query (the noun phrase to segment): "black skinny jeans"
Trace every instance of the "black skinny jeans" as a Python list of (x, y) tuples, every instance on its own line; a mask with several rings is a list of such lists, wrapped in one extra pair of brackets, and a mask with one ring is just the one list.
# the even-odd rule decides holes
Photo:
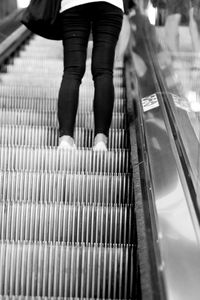
[(58, 118), (60, 130), (60, 136), (65, 135), (73, 136), (75, 122), (78, 105), (79, 95), (79, 88), (83, 76), (85, 72), (85, 66), (86, 62), (88, 41), (91, 30), (93, 35), (93, 41), (92, 64), (91, 69), (93, 77), (95, 90), (94, 97), (94, 112), (95, 134), (102, 133), (108, 136), (109, 128), (111, 123), (114, 100), (113, 67), (115, 53), (115, 49), (121, 28), (122, 22), (122, 11), (117, 7), (105, 2), (95, 2), (77, 6), (67, 10), (62, 13), (62, 29), (64, 53), (64, 73), (59, 93), (58, 104)]

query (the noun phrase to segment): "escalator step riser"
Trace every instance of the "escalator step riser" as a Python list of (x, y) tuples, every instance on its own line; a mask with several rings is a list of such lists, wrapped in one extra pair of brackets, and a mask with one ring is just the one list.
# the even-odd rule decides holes
[(87, 246), (66, 246), (43, 244), (2, 243), (0, 246), (0, 295), (18, 295), (55, 297), (108, 298), (119, 299), (132, 298), (132, 288), (134, 277), (133, 263), (134, 259), (134, 247), (109, 247)]
[[(45, 98), (52, 98), (57, 99), (58, 97), (58, 88), (52, 87), (43, 87), (43, 88), (39, 86), (34, 87), (32, 86), (25, 86), (21, 85), (17, 86), (13, 85), (0, 85), (0, 96), (5, 96), (12, 97), (10, 96), (17, 97), (34, 97), (42, 99)], [(80, 89), (80, 100), (83, 96), (86, 100), (88, 97), (92, 99), (94, 94), (94, 90), (93, 88), (89, 89), (83, 86)], [(122, 87), (118, 87), (115, 91), (115, 99), (120, 100), (125, 99), (125, 89)]]
[(57, 46), (58, 44), (58, 47), (60, 43), (60, 46), (62, 42), (61, 41), (45, 39), (42, 37), (38, 35), (34, 35), (28, 42), (28, 44), (33, 44), (35, 45), (39, 44), (44, 45), (53, 45)]
[[(56, 128), (48, 127), (21, 126), (3, 125), (0, 128), (0, 145), (7, 146), (34, 146), (38, 147), (45, 146), (49, 146), (53, 147), (58, 145), (58, 141), (59, 133)], [(128, 148), (128, 139), (127, 132), (121, 129), (119, 130), (109, 129), (108, 146), (109, 149), (118, 148)], [(87, 147), (91, 148), (93, 146), (94, 134), (94, 129), (75, 128), (74, 135), (74, 139), (77, 147)]]
[[(28, 41), (27, 40), (27, 44), (25, 44), (25, 48), (26, 46), (28, 47), (30, 46), (31, 47), (33, 46), (41, 48), (39, 47), (48, 47), (55, 48), (57, 49), (62, 47), (62, 42), (60, 41), (55, 41), (41, 38), (40, 36), (36, 36), (36, 35), (33, 37)], [(40, 40), (38, 39), (39, 37), (40, 39)]]
[(35, 54), (36, 53), (32, 53), (35, 52), (40, 54), (41, 51), (45, 51), (45, 50), (52, 53), (63, 53), (63, 50), (62, 43), (58, 44), (54, 44), (46, 45), (48, 44), (41, 45), (37, 45), (37, 43), (33, 42), (31, 42), (23, 46), (20, 50), (20, 51), (19, 55), (24, 52), (27, 52)]
[[(0, 295), (0, 300), (87, 300), (87, 298), (68, 297), (38, 297), (20, 296), (22, 295), (18, 296), (4, 296)], [(97, 299), (99, 298), (90, 298), (90, 300), (105, 300), (105, 298)], [(123, 299), (126, 300), (132, 300), (130, 299)]]
[[(30, 76), (31, 76), (32, 72), (38, 72), (38, 74), (46, 76), (49, 74), (56, 74), (56, 76), (62, 76), (63, 71), (63, 67), (62, 67), (59, 62), (59, 68), (57, 67), (56, 69), (53, 65), (51, 66), (39, 66), (41, 65), (34, 66), (34, 63), (33, 65), (19, 64), (15, 64), (16, 63), (12, 64), (6, 65), (4, 70), (8, 73), (11, 73), (12, 75), (16, 74), (23, 73), (23, 72)], [(116, 73), (120, 75), (119, 76), (122, 74)], [(115, 72), (114, 75), (115, 77)]]
[[(60, 86), (62, 77), (62, 74), (53, 74), (55, 73), (42, 74), (37, 71), (29, 73), (31, 72), (25, 73), (24, 71), (23, 75), (19, 71), (18, 75), (17, 73), (11, 73), (0, 75), (0, 79), (3, 85), (4, 84), (8, 84), (13, 83), (13, 85), (18, 85), (21, 81), (21, 85), (25, 85), (29, 84), (30, 86), (34, 85), (35, 86), (44, 86), (49, 84), (55, 86)], [(82, 80), (82, 83), (81, 88), (94, 89), (94, 85), (92, 79), (93, 78), (87, 77)], [(121, 87), (123, 87), (123, 80), (121, 76), (119, 77), (114, 77), (113, 84), (114, 82), (115, 90)]]
[[(37, 66), (34, 64), (28, 64), (30, 65), (24, 64), (11, 64), (6, 66), (5, 69), (8, 73), (12, 73), (12, 75), (16, 74), (16, 77), (19, 73), (23, 74), (25, 73), (30, 76), (31, 76), (32, 73), (36, 73), (39, 75), (43, 74), (45, 76), (49, 75), (47, 74), (53, 75), (54, 73), (57, 77), (58, 75), (62, 76), (63, 70), (63, 66), (60, 66), (60, 61), (59, 64), (59, 68), (52, 65), (53, 66), (41, 66), (41, 64), (37, 64)], [(114, 78), (122, 78), (123, 74), (123, 70), (119, 70), (114, 70), (113, 73)], [(86, 70), (85, 74), (84, 75), (83, 80), (85, 80), (85, 78), (90, 76), (91, 80), (92, 79), (90, 70)]]
[[(4, 75), (6, 74), (0, 76), (0, 80), (2, 84), (6, 85), (10, 85), (21, 86), (21, 85), (33, 87), (52, 87), (59, 88), (61, 83), (61, 77), (52, 77), (54, 76), (47, 78), (49, 77), (43, 78), (44, 77), (38, 78), (37, 74), (34, 78), (30, 78), (28, 75), (17, 77), (14, 75), (8, 74)], [(115, 89), (123, 87), (123, 83), (121, 79), (119, 80), (114, 80)], [(84, 83), (84, 88), (89, 89), (93, 89), (93, 83), (91, 82), (86, 82), (88, 83)]]
[[(32, 53), (28, 51), (24, 51), (20, 53), (20, 58), (22, 59), (26, 59), (26, 60), (30, 59), (31, 61), (32, 57), (34, 59), (41, 60), (46, 59), (44, 60), (53, 59), (60, 61), (62, 61), (63, 55), (63, 53), (59, 51), (60, 52), (51, 53), (53, 52), (45, 53), (46, 52), (40, 53)], [(47, 49), (41, 50), (44, 51), (48, 51), (48, 47)]]
[[(2, 78), (11, 76), (12, 79), (13, 75), (17, 77), (22, 76), (22, 78), (26, 78), (28, 76), (33, 76), (33, 78), (37, 78), (36, 76), (43, 79), (44, 77), (47, 81), (49, 77), (51, 79), (52, 79), (54, 75), (55, 79), (62, 79), (63, 67), (63, 65), (59, 61), (53, 60), (55, 61), (50, 64), (46, 65), (40, 65), (36, 68), (35, 62), (30, 60), (28, 64), (23, 64), (23, 61), (16, 64), (14, 59), (14, 63), (12, 63), (4, 68), (4, 72), (0, 74)], [(87, 84), (92, 83), (93, 85), (92, 73), (90, 67), (90, 63), (86, 66), (86, 70), (82, 79), (82, 83)], [(114, 70), (113, 73), (113, 78), (114, 82), (122, 82), (123, 80), (123, 70)], [(26, 59), (25, 62), (27, 61)]]
[[(33, 69), (34, 65), (36, 70), (39, 69), (41, 70), (44, 69), (52, 70), (53, 71), (52, 67), (56, 68), (55, 69), (55, 72), (63, 70), (63, 59), (52, 58), (44, 59), (40, 59), (32, 57), (28, 58), (24, 57), (14, 57), (14, 59), (11, 58), (7, 66), (5, 67), (9, 69), (9, 68), (13, 68), (20, 67), (20, 70), (24, 71), (23, 70), (23, 66), (25, 69)], [(124, 65), (118, 66), (115, 65), (113, 70), (113, 74), (119, 75), (121, 76), (122, 75), (124, 70)], [(84, 77), (87, 73), (91, 75), (91, 60), (87, 60), (86, 65), (86, 71), (84, 75)], [(29, 64), (26, 64), (28, 60)]]
[[(16, 66), (29, 66), (27, 65), (33, 66), (35, 65), (36, 70), (39, 65), (39, 68), (50, 68), (54, 67), (56, 71), (57, 70), (63, 70), (63, 61), (58, 59), (52, 59), (54, 58), (48, 59), (43, 59), (35, 58), (37, 59), (31, 58), (25, 58), (15, 57), (12, 63), (13, 64)], [(115, 63), (114, 68), (114, 72), (119, 72), (119, 73), (124, 69), (123, 64), (124, 63), (118, 62), (120, 63)], [(90, 68), (90, 63), (85, 67)]]
[[(50, 112), (40, 112), (21, 110), (15, 110), (11, 111), (6, 109), (1, 110), (0, 108), (0, 125), (17, 125), (40, 126), (50, 126), (54, 127), (59, 128), (59, 126), (57, 116), (57, 112), (54, 113)], [(76, 119), (75, 127), (94, 128), (94, 122), (93, 113), (82, 113), (78, 112)], [(121, 114), (117, 113), (119, 114), (113, 114), (112, 121), (110, 128), (117, 129), (121, 129), (125, 128), (127, 123), (125, 119), (125, 114)]]
[[(52, 76), (55, 72), (55, 76), (62, 75), (63, 71), (63, 63), (61, 59), (49, 59), (37, 60), (30, 58), (17, 58), (13, 61), (12, 62), (11, 60), (9, 65), (5, 66), (4, 71), (1, 75), (5, 75), (5, 70), (6, 71), (11, 74), (15, 74), (20, 73), (21, 75), (28, 74), (38, 74), (39, 76), (42, 74), (44, 75), (48, 73)], [(86, 79), (89, 79), (89, 81), (92, 81), (91, 62), (89, 61), (86, 66), (86, 70), (83, 77), (83, 81), (86, 81)], [(119, 80), (123, 80), (122, 79), (124, 72), (123, 68), (118, 68), (113, 70), (113, 79)]]
[(49, 59), (53, 59), (57, 60), (62, 61), (63, 55), (62, 51), (58, 51), (57, 53), (52, 53), (52, 51), (48, 53), (49, 52), (44, 52), (45, 50), (48, 51), (48, 48), (43, 50), (42, 49), (43, 53), (39, 53), (35, 52), (36, 53), (32, 53), (29, 51), (24, 51), (20, 52), (20, 58), (30, 59), (34, 58), (35, 59), (41, 60), (44, 59), (48, 60)]
[(11, 201), (28, 201), (34, 203), (58, 203), (62, 202), (68, 204), (82, 203), (86, 204), (102, 204), (106, 205), (111, 204), (131, 204), (131, 176), (125, 175), (114, 175), (82, 174), (76, 174), (61, 172), (63, 173), (50, 173), (32, 172), (26, 171), (20, 172), (8, 171), (6, 172), (0, 171), (0, 201), (10, 202)]
[[(0, 96), (0, 108), (3, 109), (16, 109), (14, 110), (20, 109), (37, 111), (42, 112), (40, 113), (47, 112), (56, 113), (57, 109), (57, 98), (54, 99), (50, 98), (35, 98), (29, 97), (25, 98), (18, 96), (13, 96), (15, 95), (11, 96)], [(93, 112), (93, 99), (92, 94), (89, 98), (84, 96), (80, 97), (78, 109), (78, 113), (84, 113)], [(122, 99), (116, 99), (114, 103), (114, 106), (113, 113), (124, 113), (125, 111), (125, 101)]]
[(48, 204), (34, 203), (8, 202), (4, 203), (0, 202), (0, 240), (21, 241), (25, 240), (26, 241), (37, 242), (41, 241), (50, 242), (82, 243), (93, 244), (97, 243), (106, 244), (130, 244), (133, 239), (134, 228), (133, 225), (133, 208), (128, 206), (112, 206), (88, 205), (86, 206), (82, 204), (66, 205), (62, 203), (52, 203)]
[(53, 148), (38, 148), (16, 147), (0, 147), (0, 170), (16, 170), (20, 171), (24, 170), (35, 171), (45, 171), (56, 172), (60, 171), (71, 172), (78, 173), (76, 172), (99, 173), (108, 173), (112, 174), (125, 173), (129, 173), (130, 169), (130, 152), (127, 150), (119, 150), (102, 152), (89, 150), (90, 149), (75, 150), (77, 151)]
[[(53, 77), (54, 75), (56, 79), (62, 79), (63, 67), (64, 66), (60, 67), (60, 62), (58, 62), (58, 66), (55, 61), (55, 65), (47, 66), (36, 65), (31, 63), (27, 64), (19, 64), (15, 65), (12, 64), (5, 67), (4, 72), (0, 74), (3, 78), (6, 75), (11, 75), (11, 76), (15, 75), (16, 77), (20, 76), (24, 77), (29, 76), (38, 76), (38, 77), (47, 79)], [(87, 84), (87, 82), (92, 83), (93, 83), (92, 74), (90, 69), (90, 65), (88, 65), (83, 77), (82, 82), (83, 83)], [(122, 82), (123, 80), (123, 70), (114, 70), (113, 73), (113, 80), (117, 82)]]
[[(80, 298), (70, 297), (64, 297), (66, 298), (60, 297), (36, 297), (20, 296), (22, 295), (18, 296), (4, 296), (0, 295), (0, 300), (81, 300)], [(86, 300), (86, 298), (83, 298), (83, 300)], [(95, 299), (90, 298), (92, 299), (89, 300), (95, 300)], [(95, 298), (97, 299), (96, 300), (100, 300), (100, 299)], [(106, 299), (102, 299), (101, 300), (105, 300)], [(128, 298), (127, 300), (129, 300)]]
[(35, 41), (34, 43), (30, 43), (26, 45), (22, 48), (21, 49), (19, 54), (21, 55), (21, 53), (26, 52), (36, 54), (33, 52), (39, 53), (39, 55), (43, 51), (54, 53), (63, 53), (63, 48), (61, 43), (57, 45), (39, 45), (35, 44)]

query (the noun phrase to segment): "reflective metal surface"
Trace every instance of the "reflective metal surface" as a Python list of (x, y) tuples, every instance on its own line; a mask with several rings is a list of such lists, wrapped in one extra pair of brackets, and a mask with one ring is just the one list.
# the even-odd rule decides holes
[(200, 74), (200, 0), (191, 1), (135, 0), (130, 15), (130, 22), (132, 38), (131, 50), (133, 51), (132, 57), (137, 77), (143, 109), (144, 130), (151, 177), (152, 181), (151, 190), (154, 208), (154, 214), (157, 220), (158, 240), (161, 258), (160, 269), (163, 275), (168, 299), (178, 300), (199, 299), (200, 291), (200, 230), (198, 217), (200, 212), (200, 124), (199, 116), (200, 112), (200, 86), (199, 82)]
[[(174, 155), (174, 150), (171, 146), (168, 130), (164, 121), (164, 117), (160, 106), (148, 110), (144, 112), (144, 123), (146, 135), (146, 141), (151, 174), (152, 178), (152, 191), (155, 201), (155, 214), (157, 217), (158, 241), (160, 248), (162, 262), (160, 268), (166, 285), (167, 299), (183, 300), (190, 299), (194, 300), (198, 299), (200, 292), (200, 250), (199, 229), (196, 225), (198, 224), (191, 199), (190, 199), (185, 187), (183, 188), (184, 183)], [(152, 102), (152, 97), (154, 100), (158, 97), (155, 94), (150, 96), (149, 102)]]

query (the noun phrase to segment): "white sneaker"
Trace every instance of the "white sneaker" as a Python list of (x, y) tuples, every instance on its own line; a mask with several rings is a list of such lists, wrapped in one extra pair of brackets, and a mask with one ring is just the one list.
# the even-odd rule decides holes
[(59, 138), (59, 144), (58, 149), (75, 149), (73, 150), (77, 149), (76, 144), (75, 146), (74, 140), (71, 136), (67, 135), (63, 135), (63, 136)]
[(107, 137), (103, 134), (97, 134), (94, 140), (94, 144), (93, 149), (95, 151), (107, 151)]

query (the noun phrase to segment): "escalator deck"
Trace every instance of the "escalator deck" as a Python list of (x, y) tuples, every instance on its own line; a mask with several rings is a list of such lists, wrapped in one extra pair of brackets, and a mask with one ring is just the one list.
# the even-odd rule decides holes
[(6, 66), (8, 72), (0, 74), (0, 224), (0, 299), (67, 298), (134, 299), (136, 272), (136, 259), (134, 205), (132, 195), (132, 182), (126, 112), (126, 101), (123, 83), (123, 67), (116, 63), (114, 72), (115, 102), (112, 123), (109, 134), (108, 152), (93, 152), (92, 147), (94, 135), (92, 105), (94, 90), (90, 70), (90, 59), (88, 59), (86, 73), (80, 91), (79, 105), (74, 136), (78, 150), (58, 149), (57, 95), (62, 74), (62, 45), (58, 42), (50, 41), (34, 36), (16, 58)]

